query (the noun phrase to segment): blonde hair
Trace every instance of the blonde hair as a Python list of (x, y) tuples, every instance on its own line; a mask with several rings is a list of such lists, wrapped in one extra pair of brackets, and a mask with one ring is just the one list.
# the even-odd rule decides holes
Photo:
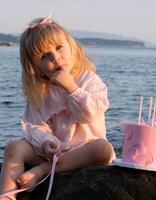
[[(36, 107), (39, 107), (43, 96), (50, 85), (49, 80), (44, 79), (42, 75), (38, 69), (33, 65), (33, 57), (39, 58), (47, 47), (51, 44), (58, 44), (61, 38), (64, 37), (68, 42), (70, 47), (73, 60), (73, 67), (70, 72), (74, 78), (78, 78), (85, 71), (95, 71), (95, 67), (93, 63), (90, 59), (85, 53), (83, 49), (79, 43), (62, 27), (54, 21), (41, 24), (44, 18), (40, 18), (33, 21), (27, 29), (22, 33), (20, 40), (20, 57), (22, 68), (22, 81), (23, 91), (26, 98), (26, 101)], [(35, 27), (31, 27), (34, 23)]]

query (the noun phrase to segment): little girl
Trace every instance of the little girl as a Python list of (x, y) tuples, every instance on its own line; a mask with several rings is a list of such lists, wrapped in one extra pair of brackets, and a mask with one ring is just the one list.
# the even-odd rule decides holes
[[(1, 194), (0, 200), (9, 199), (15, 199), (15, 195), (6, 196), (5, 193), (19, 188), (32, 187), (44, 177), (51, 170), (51, 162), (48, 161), (53, 159), (55, 153), (59, 158), (55, 171), (56, 173), (73, 170), (90, 165), (105, 165), (111, 162), (115, 155), (112, 145), (108, 141), (106, 137), (106, 132), (104, 114), (109, 105), (107, 97), (107, 87), (95, 73), (95, 69), (94, 65), (91, 61), (85, 54), (83, 49), (73, 37), (63, 28), (49, 17), (34, 20), (26, 29), (23, 33), (20, 42), (20, 56), (22, 67), (22, 78), (23, 88), (26, 99), (27, 105), (22, 122), (22, 126), (24, 134), (24, 139), (12, 142), (6, 147), (0, 182), (0, 193)], [(30, 170), (25, 172), (25, 166), (31, 166)]]

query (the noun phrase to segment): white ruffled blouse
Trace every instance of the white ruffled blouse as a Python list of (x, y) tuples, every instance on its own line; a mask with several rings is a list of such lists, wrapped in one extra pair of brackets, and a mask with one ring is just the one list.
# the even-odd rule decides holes
[(86, 143), (92, 140), (99, 138), (106, 138), (106, 133), (104, 113), (107, 109), (109, 105), (107, 94), (107, 88), (106, 86), (99, 77), (99, 76), (92, 72), (85, 72), (77, 82), (78, 88), (73, 92), (69, 94), (59, 86), (52, 86), (44, 97), (39, 109), (35, 108), (29, 104), (26, 109), (22, 121), (22, 130), (23, 130), (25, 139), (32, 144), (34, 148), (39, 155), (44, 155), (41, 148), (42, 143), (47, 140), (50, 140), (61, 146), (62, 151), (66, 151), (70, 149)]

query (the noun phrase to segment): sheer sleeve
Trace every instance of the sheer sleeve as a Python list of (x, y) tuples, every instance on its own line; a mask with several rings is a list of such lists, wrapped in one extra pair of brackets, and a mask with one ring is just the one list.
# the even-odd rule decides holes
[(49, 140), (53, 141), (56, 145), (60, 145), (58, 138), (53, 135), (53, 131), (46, 122), (44, 122), (43, 118), (39, 110), (36, 109), (29, 105), (28, 104), (21, 122), (22, 128), (22, 129), (24, 133), (24, 137), (27, 141), (31, 143), (34, 148), (39, 154), (44, 155), (44, 154), (41, 148), (43, 142), (47, 140)]
[(69, 108), (73, 114), (77, 122), (86, 123), (88, 123), (94, 121), (99, 115), (103, 113), (108, 109), (109, 105), (108, 99), (107, 96), (107, 88), (105, 84), (102, 81), (96, 74), (93, 74), (89, 77), (88, 77), (82, 87), (80, 87), (68, 96), (68, 104)]

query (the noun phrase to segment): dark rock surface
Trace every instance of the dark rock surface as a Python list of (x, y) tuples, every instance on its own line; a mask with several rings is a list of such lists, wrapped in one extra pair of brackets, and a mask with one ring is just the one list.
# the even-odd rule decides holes
[[(152, 172), (140, 170), (129, 169), (120, 167), (112, 166), (107, 166), (103, 167), (99, 166), (100, 167), (89, 167), (75, 171), (66, 173), (63, 173), (55, 175), (53, 187), (51, 194), (50, 199), (55, 200), (156, 200), (156, 172)], [(49, 179), (48, 179), (36, 188), (33, 192), (29, 193), (22, 193), (18, 195), (18, 200), (44, 200), (48, 189), (48, 183)]]

